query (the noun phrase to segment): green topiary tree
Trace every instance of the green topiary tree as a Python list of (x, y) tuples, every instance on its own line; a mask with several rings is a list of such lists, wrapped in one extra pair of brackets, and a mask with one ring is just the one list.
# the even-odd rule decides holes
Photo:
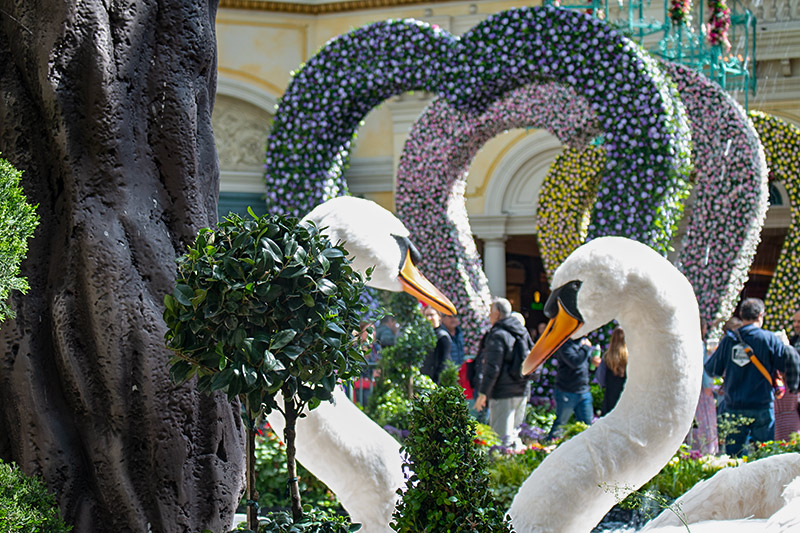
[[(302, 514), (295, 459), (295, 427), (297, 418), (306, 406), (311, 409), (330, 398), (338, 380), (348, 380), (359, 375), (364, 362), (354, 332), (358, 332), (363, 308), (358, 299), (365, 284), (360, 275), (352, 269), (342, 247), (332, 245), (313, 224), (275, 215), (258, 218), (251, 211), (252, 221), (232, 214), (214, 230), (202, 229), (187, 254), (179, 259), (177, 286), (172, 295), (165, 296), (166, 345), (176, 352), (170, 370), (173, 381), (180, 382), (197, 375), (197, 387), (204, 391), (224, 390), (231, 401), (238, 397), (245, 407), (243, 416), (248, 432), (247, 457), (248, 523), (251, 530), (257, 526), (254, 487), (254, 430), (257, 419), (276, 408), (286, 419), (285, 438), (293, 520), (299, 523)], [(279, 405), (275, 395), (282, 393), (284, 405)]]
[(410, 458), (409, 467), (412, 472), (407, 489), (393, 516), (392, 529), (401, 533), (435, 532), (440, 533), (470, 531), (498, 533), (511, 531), (510, 522), (488, 492), (487, 459), (474, 442), (476, 435), (476, 423), (469, 413), (462, 389), (453, 387), (439, 387), (429, 395), (419, 397), (412, 410), (410, 433), (405, 442), (404, 449)]
[(62, 518), (55, 498), (38, 478), (26, 476), (15, 464), (7, 464), (0, 460), (0, 531), (7, 532), (25, 532), (58, 533), (71, 531), (71, 527), (66, 524)]
[(32, 235), (39, 222), (39, 218), (35, 211), (36, 207), (29, 205), (19, 184), (22, 173), (15, 168), (5, 159), (0, 158), (0, 323), (7, 317), (14, 318), (15, 314), (8, 304), (7, 300), (12, 290), (26, 292), (28, 288), (27, 281), (20, 276), (20, 264), (27, 252), (27, 241)]

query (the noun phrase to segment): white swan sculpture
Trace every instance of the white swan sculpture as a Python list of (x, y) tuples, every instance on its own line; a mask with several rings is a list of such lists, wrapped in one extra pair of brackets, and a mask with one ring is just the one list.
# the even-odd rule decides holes
[[(716, 531), (800, 531), (800, 454), (790, 453), (765, 458), (733, 468), (722, 469), (709, 479), (701, 481), (673, 503), (679, 509), (684, 520), (691, 525), (692, 533), (716, 526)], [(646, 524), (642, 531), (662, 533), (677, 528), (686, 530), (674, 512), (667, 510)]]
[(552, 320), (524, 363), (523, 372), (530, 373), (569, 337), (578, 338), (616, 318), (626, 333), (629, 355), (626, 386), (615, 409), (585, 431), (563, 444), (545, 459), (523, 484), (513, 501), (509, 512), (516, 532), (589, 532), (618, 500), (612, 488), (638, 488), (661, 470), (681, 444), (691, 425), (699, 392), (702, 360), (698, 306), (692, 289), (687, 280), (667, 260), (645, 245), (619, 237), (602, 237), (585, 244), (572, 253), (553, 275), (553, 290), (545, 308)]
[[(405, 485), (400, 448), (398, 442), (353, 404), (342, 390), (337, 387), (333, 396), (333, 403), (325, 402), (297, 421), (297, 460), (333, 491), (354, 522), (361, 523), (363, 533), (387, 533), (392, 531), (389, 525), (398, 497), (395, 491)], [(395, 216), (373, 202), (351, 197), (341, 197), (327, 201), (316, 208), (303, 219), (313, 221), (334, 243), (342, 242), (352, 257), (352, 267), (362, 273), (374, 266), (369, 286), (397, 292), (405, 291), (446, 314), (455, 314), (455, 306), (413, 266), (419, 259), (416, 249), (409, 240), (409, 232)], [(281, 414), (274, 411), (267, 420), (278, 435), (282, 435), (286, 425)]]
[[(624, 493), (639, 487), (661, 470), (678, 448), (691, 425), (700, 384), (701, 363), (699, 322), (695, 296), (687, 280), (667, 261), (645, 245), (618, 237), (601, 237), (579, 248), (554, 272), (552, 293), (544, 310), (553, 319), (527, 359), (522, 371), (529, 374), (569, 337), (579, 338), (615, 317), (626, 332), (629, 354), (626, 386), (615, 409), (584, 432), (560, 446), (524, 481), (509, 510), (516, 532), (589, 532)], [(690, 490), (678, 502), (692, 532), (766, 531), (778, 533), (800, 530), (800, 454), (787, 454), (722, 471)], [(667, 510), (644, 528), (647, 532), (687, 531), (674, 514)], [(566, 495), (576, 496), (565, 502)]]

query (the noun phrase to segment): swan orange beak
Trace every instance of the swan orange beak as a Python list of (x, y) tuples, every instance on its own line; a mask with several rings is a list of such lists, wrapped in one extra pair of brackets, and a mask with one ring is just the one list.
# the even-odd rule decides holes
[(545, 330), (523, 362), (522, 369), (523, 376), (533, 372), (540, 366), (562, 346), (570, 336), (582, 326), (584, 322), (576, 307), (577, 290), (580, 286), (580, 282), (570, 282), (552, 292), (545, 306), (545, 315), (551, 318)]
[(422, 275), (412, 261), (410, 251), (407, 251), (405, 260), (403, 264), (398, 277), (403, 287), (404, 292), (408, 293), (442, 313), (448, 315), (457, 315), (456, 309), (453, 303), (436, 287), (426, 278)]

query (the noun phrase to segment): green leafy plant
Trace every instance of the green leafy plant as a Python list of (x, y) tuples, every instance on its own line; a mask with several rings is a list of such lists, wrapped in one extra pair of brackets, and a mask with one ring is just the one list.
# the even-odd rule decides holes
[(9, 305), (7, 301), (12, 289), (25, 293), (29, 287), (26, 279), (20, 276), (20, 264), (27, 252), (27, 243), (39, 222), (39, 218), (35, 211), (37, 206), (29, 205), (19, 184), (22, 173), (12, 166), (7, 160), (0, 158), (0, 322), (7, 318), (14, 318), (15, 314)]
[(8, 532), (37, 533), (59, 533), (71, 531), (72, 527), (67, 525), (62, 519), (58, 505), (55, 498), (38, 478), (25, 475), (16, 464), (8, 464), (0, 460), (0, 531)]
[(412, 472), (406, 492), (398, 491), (403, 496), (393, 515), (392, 529), (403, 533), (479, 531), (495, 533), (512, 531), (509, 521), (486, 488), (486, 457), (475, 444), (476, 428), (460, 388), (439, 387), (428, 395), (418, 397), (412, 410), (410, 432), (403, 446), (410, 459), (409, 466)]
[(405, 293), (391, 293), (388, 299), (387, 309), (401, 324), (395, 345), (383, 348), (378, 366), (380, 374), (365, 411), (377, 423), (382, 426), (390, 425), (396, 428), (408, 429), (408, 418), (415, 395), (424, 394), (434, 389), (436, 385), (426, 376), (421, 374), (419, 368), (426, 356), (435, 346), (436, 337), (430, 322), (422, 315), (417, 300)]
[(445, 387), (454, 387), (459, 386), (459, 368), (453, 361), (448, 359), (445, 363), (445, 365), (440, 374), (439, 381), (440, 386)]
[(758, 443), (748, 443), (747, 449), (744, 453), (748, 462), (775, 455), (800, 452), (800, 442), (798, 442), (798, 434), (794, 433), (789, 441), (770, 441)]
[[(288, 507), (290, 500), (287, 487), (288, 474), (286, 460), (286, 446), (273, 431), (270, 427), (264, 427), (256, 438), (255, 455), (255, 486), (260, 509), (275, 509)], [(315, 476), (298, 464), (297, 474), (300, 491), (303, 495), (303, 500), (313, 507), (338, 508), (338, 500), (325, 484), (318, 480)]]
[(305, 506), (301, 520), (294, 520), (291, 514), (284, 512), (273, 513), (259, 523), (258, 533), (348, 533), (360, 530), (361, 524), (351, 524), (347, 518), (325, 510)]
[[(202, 229), (185, 255), (178, 259), (178, 275), (175, 290), (164, 297), (167, 346), (175, 352), (170, 369), (171, 378), (178, 383), (197, 376), (197, 388), (203, 391), (224, 391), (230, 400), (239, 399), (245, 407), (243, 417), (248, 431), (247, 448), (248, 523), (253, 530), (257, 525), (254, 481), (255, 427), (259, 417), (274, 410), (280, 411), (287, 422), (284, 435), (293, 519), (299, 521), (302, 515), (295, 457), (295, 422), (306, 406), (311, 409), (330, 398), (338, 380), (349, 380), (360, 374), (364, 361), (354, 332), (358, 332), (363, 308), (359, 300), (364, 283), (359, 274), (352, 269), (342, 247), (332, 245), (313, 224), (277, 215), (257, 217), (250, 210), (251, 220), (233, 214), (220, 223), (217, 229)], [(280, 391), (284, 405), (279, 405), (276, 396)]]
[(748, 425), (754, 422), (754, 419), (737, 415), (730, 413), (723, 413), (718, 418), (718, 426), (717, 426), (719, 446), (720, 450), (725, 449), (726, 443), (729, 436), (737, 432), (740, 427)]
[(493, 452), (490, 456), (490, 461), (488, 466), (489, 484), (489, 490), (501, 509), (508, 509), (522, 484), (531, 474), (536, 467), (545, 459), (553, 447), (546, 448), (539, 446), (527, 448), (520, 453), (507, 453)]

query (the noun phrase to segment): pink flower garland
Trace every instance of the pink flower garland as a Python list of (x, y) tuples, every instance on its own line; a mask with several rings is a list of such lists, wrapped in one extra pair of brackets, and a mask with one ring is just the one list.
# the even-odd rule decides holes
[(689, 23), (692, 5), (691, 0), (670, 0), (669, 16), (674, 25), (684, 25)]
[(730, 16), (731, 12), (724, 0), (708, 0), (708, 5), (711, 10), (708, 24), (706, 25), (709, 44), (713, 46), (719, 45), (723, 46), (726, 53), (731, 47), (727, 34), (731, 24)]

